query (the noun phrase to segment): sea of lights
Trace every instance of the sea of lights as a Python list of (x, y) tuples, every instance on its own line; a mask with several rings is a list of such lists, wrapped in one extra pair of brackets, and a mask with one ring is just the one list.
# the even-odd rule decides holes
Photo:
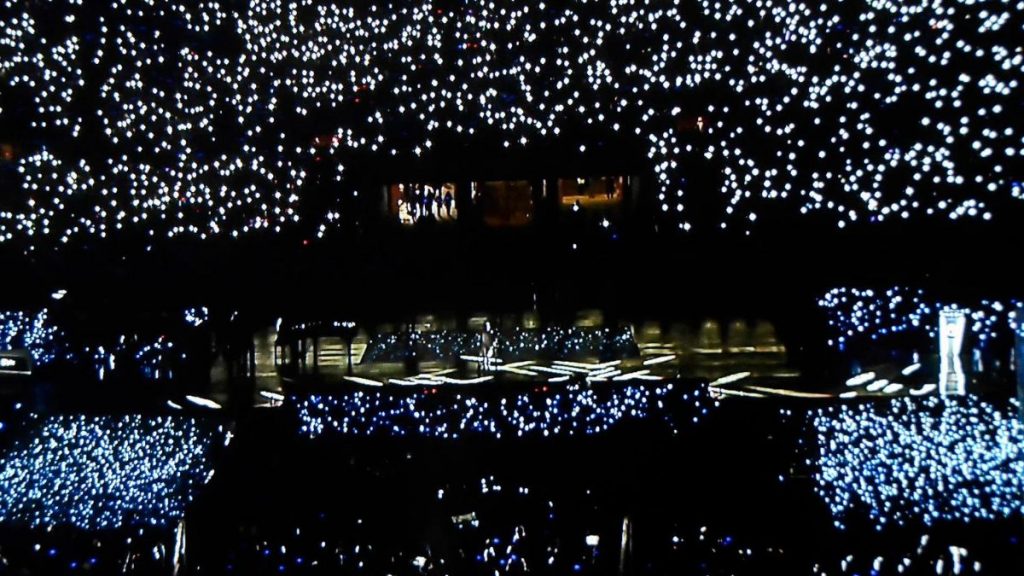
[(843, 527), (851, 515), (864, 510), (879, 530), (888, 524), (919, 522), (930, 525), (940, 522), (997, 519), (1019, 516), (1024, 509), (1024, 427), (1010, 410), (971, 396), (953, 398), (932, 396), (925, 398), (899, 398), (876, 403), (843, 404), (821, 409), (812, 416), (817, 445), (816, 453), (807, 463), (815, 467), (814, 478), (817, 492), (830, 508), (837, 526)]
[(939, 311), (946, 309), (957, 309), (966, 310), (968, 314), (968, 329), (982, 345), (1002, 334), (1010, 334), (1013, 328), (1016, 309), (1021, 303), (1016, 300), (1006, 301), (982, 300), (971, 303), (943, 303), (926, 295), (925, 290), (902, 287), (893, 287), (883, 291), (870, 289), (836, 288), (829, 291), (818, 302), (818, 306), (825, 310), (833, 335), (828, 344), (842, 350), (855, 341), (873, 341), (885, 336), (902, 333), (920, 333), (934, 339), (939, 325)]
[(628, 420), (661, 420), (677, 431), (682, 426), (695, 424), (718, 404), (701, 389), (682, 392), (672, 383), (657, 385), (616, 385), (601, 391), (585, 386), (572, 385), (540, 391), (531, 391), (500, 398), (486, 398), (460, 394), (438, 395), (435, 390), (425, 390), (421, 393), (390, 394), (379, 389), (327, 396), (316, 395), (295, 400), (301, 424), (301, 435), (312, 437), (334, 434), (353, 435), (415, 436), (450, 439), (476, 435), (504, 438), (528, 436), (571, 436), (603, 433)]
[[(620, 358), (635, 355), (637, 351), (631, 328), (626, 327), (614, 329), (605, 328), (549, 327), (533, 330), (518, 327), (512, 330), (501, 330), (496, 332), (495, 347), (497, 356), (507, 360), (534, 358), (539, 354), (548, 354), (562, 358), (580, 355), (608, 355)], [(370, 339), (363, 359), (368, 362), (400, 362), (414, 353), (422, 360), (448, 360), (469, 354), (478, 354), (482, 348), (480, 332), (445, 331), (425, 332), (414, 332), (375, 336)]]
[(348, 189), (344, 159), (349, 151), (415, 159), (446, 141), (468, 146), (482, 138), (516, 148), (592, 126), (643, 140), (656, 178), (657, 203), (673, 228), (690, 229), (682, 170), (703, 156), (722, 174), (719, 191), (727, 204), (719, 225), (750, 231), (766, 203), (782, 206), (794, 213), (827, 212), (838, 226), (924, 216), (991, 219), (994, 205), (1021, 197), (1013, 167), (1024, 150), (1024, 135), (1012, 119), (1024, 64), (1009, 35), (1022, 26), (1021, 2), (861, 0), (852, 5), (785, 0), (699, 1), (689, 6), (677, 0), (521, 4), (505, 1), (437, 7), (409, 0), (396, 5), (342, 6), (308, 0), (296, 4), (259, 0), (243, 4), (113, 1), (86, 4), (80, 0), (39, 3), (0, 2), (0, 118), (19, 129), (14, 200), (0, 211), (0, 240), (65, 243), (88, 234), (104, 238), (130, 227), (155, 237), (237, 235), (295, 225), (318, 142), (326, 142), (341, 162), (333, 172), (338, 190)]
[(166, 416), (150, 417), (133, 415), (124, 417), (52, 416), (37, 422), (38, 427), (0, 457), (0, 522), (13, 522), (42, 527), (69, 525), (88, 530), (141, 525), (160, 526), (181, 518), (187, 504), (213, 472), (208, 457), (214, 434), (192, 419)]
[(27, 349), (36, 364), (44, 365), (53, 361), (57, 353), (57, 343), (61, 336), (59, 330), (48, 321), (48, 311), (44, 309), (34, 314), (21, 311), (0, 311), (0, 351), (6, 351), (14, 349)]

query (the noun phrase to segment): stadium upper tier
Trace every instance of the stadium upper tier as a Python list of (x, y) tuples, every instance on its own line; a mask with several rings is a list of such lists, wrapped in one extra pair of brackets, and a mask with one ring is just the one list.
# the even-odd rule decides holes
[[(0, 6), (0, 179), (7, 191), (0, 199), (0, 241), (34, 247), (110, 236), (130, 229), (150, 237), (241, 235), (262, 229), (277, 232), (313, 217), (312, 227), (341, 225), (336, 205), (311, 215), (302, 208), (304, 197), (326, 186), (341, 196), (360, 194), (359, 157), (409, 159), (487, 144), (501, 151), (568, 139), (582, 155), (596, 133), (606, 142), (644, 143), (651, 181), (651, 203), (672, 229), (691, 229), (695, 194), (720, 195), (711, 221), (727, 229), (749, 231), (766, 211), (794, 214), (821, 213), (838, 227), (922, 217), (989, 220), (1023, 200), (1021, 166), (1024, 144), (1017, 110), (1024, 59), (1019, 40), (1024, 20), (1024, 2), (862, 0), (826, 3), (769, 0), (711, 1), (396, 2), (391, 4), (269, 1), (109, 2), (3, 0)], [(695, 165), (708, 166), (715, 176), (709, 190), (689, 190), (684, 183)], [(330, 178), (310, 178), (327, 154)]]

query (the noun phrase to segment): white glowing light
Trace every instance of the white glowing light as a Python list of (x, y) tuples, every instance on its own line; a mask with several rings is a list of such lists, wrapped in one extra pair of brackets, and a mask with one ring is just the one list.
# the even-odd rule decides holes
[(222, 407), (220, 404), (212, 400), (202, 397), (191, 395), (186, 395), (186, 400), (198, 406), (213, 409), (221, 409)]

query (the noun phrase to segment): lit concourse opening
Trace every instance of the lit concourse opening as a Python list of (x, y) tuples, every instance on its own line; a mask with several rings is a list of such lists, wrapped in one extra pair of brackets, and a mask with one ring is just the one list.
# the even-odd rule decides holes
[(501, 576), (505, 575), (901, 575), (1024, 574), (1024, 290), (1015, 269), (1024, 218), (1023, 2), (995, 0), (849, 1), (576, 0), (278, 1), (0, 0), (0, 574)]

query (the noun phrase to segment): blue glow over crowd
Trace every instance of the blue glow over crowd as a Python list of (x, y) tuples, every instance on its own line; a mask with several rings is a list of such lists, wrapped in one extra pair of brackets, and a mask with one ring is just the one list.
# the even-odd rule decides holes
[(500, 398), (485, 398), (467, 394), (437, 396), (429, 393), (392, 395), (388, 393), (355, 391), (343, 395), (313, 396), (296, 399), (302, 435), (313, 437), (335, 434), (359, 436), (377, 435), (394, 436), (413, 436), (450, 439), (479, 435), (497, 438), (512, 438), (526, 436), (571, 436), (603, 433), (629, 420), (662, 419), (676, 433), (683, 426), (695, 424), (719, 403), (698, 389), (682, 392), (675, 383), (647, 386), (617, 385), (605, 392), (573, 384), (551, 389), (548, 393), (527, 392)]
[(916, 399), (902, 398), (878, 403), (844, 404), (824, 408), (811, 415), (817, 450), (809, 463), (814, 465), (816, 489), (831, 509), (839, 528), (856, 512), (865, 511), (879, 530), (888, 524), (899, 525), (914, 523), (966, 522), (1017, 517), (1024, 513), (1024, 427), (1011, 411), (975, 397), (932, 397)]
[(35, 363), (46, 364), (54, 360), (57, 350), (56, 342), (59, 338), (59, 330), (48, 321), (48, 312), (45, 308), (34, 314), (21, 311), (0, 311), (0, 351), (4, 351), (16, 349), (28, 349)]
[(180, 519), (197, 489), (208, 481), (213, 469), (207, 457), (216, 434), (192, 419), (166, 416), (150, 417), (132, 415), (123, 417), (55, 416), (42, 419), (26, 438), (0, 455), (0, 522), (12, 522), (37, 527), (69, 525), (85, 530), (96, 530), (137, 526), (162, 526)]
[[(643, 141), (656, 179), (657, 205), (674, 228), (691, 227), (682, 168), (702, 155), (721, 168), (722, 228), (753, 229), (761, 206), (777, 205), (792, 213), (825, 213), (838, 226), (930, 216), (952, 219), (993, 219), (994, 206), (1021, 198), (1018, 164), (1024, 141), (1012, 111), (1020, 95), (1024, 56), (1009, 37), (1022, 26), (1022, 3), (949, 0), (918, 2), (863, 0), (851, 5), (776, 0), (616, 2), (486, 3), (440, 7), (412, 1), (386, 7), (279, 1), (171, 3), (119, 0), (102, 5), (75, 0), (42, 3), (0, 2), (0, 117), (22, 132), (15, 169), (16, 196), (0, 208), (0, 240), (35, 246), (135, 229), (150, 237), (241, 235), (263, 230), (278, 231), (297, 223), (317, 137), (327, 134), (337, 159), (336, 186), (356, 195), (344, 159), (349, 151), (415, 159), (445, 142), (472, 144), (481, 138), (521, 148), (589, 126)], [(683, 119), (696, 127), (688, 135), (674, 128)], [(332, 210), (321, 217), (325, 226), (336, 221)]]
[(898, 286), (883, 290), (847, 288), (834, 288), (819, 299), (818, 306), (826, 312), (833, 336), (828, 344), (842, 350), (852, 342), (873, 341), (883, 337), (896, 334), (919, 333), (934, 339), (939, 326), (938, 318), (940, 311), (948, 309), (963, 310), (968, 314), (967, 328), (984, 344), (1002, 335), (1011, 336), (1017, 329), (1017, 309), (1022, 303), (1017, 300), (1002, 301), (985, 299), (969, 303), (944, 303), (927, 295), (924, 290)]

